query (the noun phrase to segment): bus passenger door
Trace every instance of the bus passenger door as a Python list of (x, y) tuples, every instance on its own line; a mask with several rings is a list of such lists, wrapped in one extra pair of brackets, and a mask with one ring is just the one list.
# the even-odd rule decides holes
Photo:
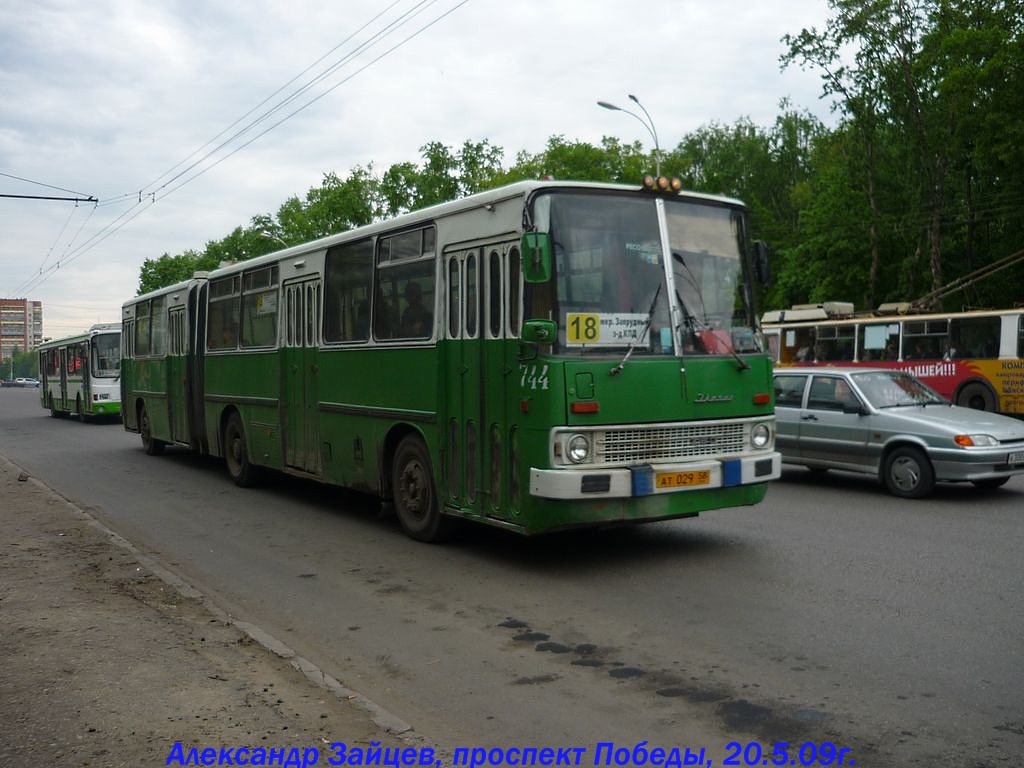
[(185, 305), (171, 309), (168, 318), (168, 342), (167, 373), (168, 413), (171, 438), (176, 442), (191, 444), (191, 437), (189, 432), (186, 383), (187, 373)]
[(446, 287), (446, 342), (448, 346), (445, 373), (445, 437), (444, 496), (449, 504), (477, 515), (510, 520), (507, 486), (509, 481), (507, 392), (512, 368), (506, 359), (506, 260), (511, 244), (497, 244), (445, 252), (444, 265)]
[(284, 381), (281, 417), (285, 444), (285, 462), (286, 466), (317, 474), (321, 471), (321, 457), (319, 447), (318, 364), (319, 323), (322, 289), (319, 279), (308, 279), (284, 284), (284, 317), (282, 347), (282, 374)]
[(479, 451), (479, 383), (477, 377), (479, 366), (479, 294), (480, 252), (478, 248), (446, 251), (444, 258), (446, 293), (445, 345), (447, 350), (443, 373), (445, 405), (443, 491), (446, 505), (479, 514), (479, 481), (481, 465)]
[(514, 339), (518, 333), (518, 308), (511, 306), (519, 302), (519, 241), (490, 244), (483, 249), (482, 274), (483, 278), (481, 331), (482, 341), (479, 373), (481, 394), (482, 452), (484, 459), (485, 514), (489, 517), (512, 521), (518, 511), (516, 502), (510, 497), (510, 484), (515, 482), (515, 468), (510, 458), (514, 439), (510, 389), (518, 367)]

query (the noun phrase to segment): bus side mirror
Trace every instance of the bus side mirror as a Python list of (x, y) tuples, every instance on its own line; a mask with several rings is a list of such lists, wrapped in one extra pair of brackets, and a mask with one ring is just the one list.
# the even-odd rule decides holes
[(557, 327), (554, 321), (542, 319), (531, 319), (524, 322), (521, 333), (522, 341), (540, 344), (550, 344), (554, 343), (557, 333)]
[(547, 283), (551, 277), (551, 242), (549, 233), (539, 232), (528, 232), (523, 235), (521, 249), (523, 256), (522, 267), (523, 275), (525, 283)]
[(769, 249), (765, 242), (761, 240), (755, 240), (753, 244), (754, 248), (754, 270), (759, 283), (763, 286), (768, 286), (771, 282), (770, 255)]

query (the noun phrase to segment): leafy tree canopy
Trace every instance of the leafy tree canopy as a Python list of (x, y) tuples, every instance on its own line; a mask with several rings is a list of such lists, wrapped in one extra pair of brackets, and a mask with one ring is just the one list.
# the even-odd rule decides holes
[[(688, 189), (740, 197), (751, 210), (752, 236), (766, 240), (773, 247), (775, 282), (765, 298), (770, 308), (831, 299), (852, 301), (861, 308), (918, 298), (935, 287), (1024, 248), (1024, 48), (1024, 5), (1006, 0), (827, 0), (831, 13), (824, 30), (806, 29), (783, 38), (782, 65), (806, 67), (822, 75), (822, 95), (834, 105), (837, 123), (831, 128), (784, 100), (773, 124), (762, 127), (743, 117), (730, 124), (710, 123), (682, 136), (677, 145), (661, 152), (661, 172), (681, 178)], [(140, 273), (139, 293), (187, 278), (194, 272), (342, 231), (518, 180), (542, 177), (632, 183), (655, 168), (656, 158), (640, 145), (605, 136), (598, 145), (553, 135), (539, 153), (521, 151), (506, 165), (503, 150), (486, 140), (450, 147), (435, 141), (421, 147), (419, 160), (396, 163), (380, 173), (373, 165), (325, 174), (319, 186), (285, 200), (275, 214), (262, 214), (201, 249), (147, 260)], [(1005, 306), (1024, 302), (1024, 263), (947, 300), (950, 305)]]

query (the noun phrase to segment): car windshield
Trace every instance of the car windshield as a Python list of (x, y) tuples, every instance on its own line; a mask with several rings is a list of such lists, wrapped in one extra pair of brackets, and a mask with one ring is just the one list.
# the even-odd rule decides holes
[(858, 387), (872, 406), (879, 409), (886, 408), (935, 404), (944, 404), (948, 402), (921, 381), (913, 376), (899, 371), (877, 371), (855, 374), (853, 377)]

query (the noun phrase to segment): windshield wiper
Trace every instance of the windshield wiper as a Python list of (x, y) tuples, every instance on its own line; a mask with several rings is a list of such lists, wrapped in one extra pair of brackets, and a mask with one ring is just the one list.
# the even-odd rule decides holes
[[(644, 326), (640, 333), (640, 339), (642, 340), (649, 330), (651, 324), (656, 303), (659, 296), (662, 285), (663, 284), (659, 283), (647, 313), (647, 318)], [(619, 364), (611, 369), (609, 373), (613, 376), (618, 375), (623, 370), (626, 363), (629, 359), (636, 346), (636, 341), (631, 341), (625, 354)]]
[[(703, 322), (699, 321), (691, 312), (679, 292), (678, 288), (674, 291), (682, 311), (684, 320), (696, 346), (699, 341), (696, 328), (698, 323), (706, 330), (712, 330), (707, 321), (707, 310), (698, 281), (680, 253), (672, 251), (673, 259), (679, 263), (685, 269), (688, 281), (695, 292), (700, 304), (705, 318)], [(740, 371), (749, 369), (750, 365), (736, 352), (730, 331), (728, 350), (737, 363)], [(706, 345), (700, 342), (705, 347), (704, 351), (707, 352)]]

